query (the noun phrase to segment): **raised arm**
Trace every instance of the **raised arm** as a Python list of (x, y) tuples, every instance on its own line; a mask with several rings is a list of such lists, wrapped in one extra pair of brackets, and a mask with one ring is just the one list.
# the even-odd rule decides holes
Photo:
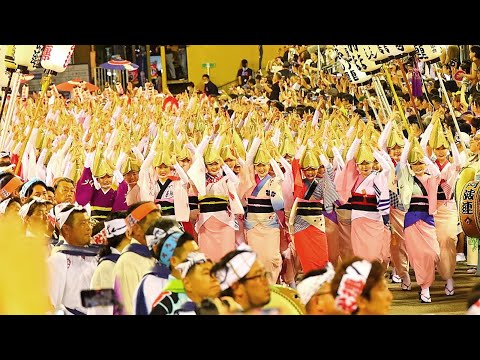
[(401, 167), (405, 167), (407, 164), (408, 155), (410, 148), (411, 144), (408, 139), (405, 139), (404, 142), (404, 147), (402, 151), (400, 159), (400, 163)]
[(357, 152), (361, 142), (361, 139), (357, 137), (352, 143), (346, 155), (346, 157), (345, 162), (348, 163), (349, 161), (353, 159), (356, 153)]

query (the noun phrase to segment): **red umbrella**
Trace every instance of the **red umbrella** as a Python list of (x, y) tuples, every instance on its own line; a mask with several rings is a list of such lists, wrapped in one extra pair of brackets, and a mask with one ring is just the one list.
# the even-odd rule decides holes
[(61, 91), (70, 92), (76, 87), (86, 86), (87, 91), (94, 91), (99, 90), (97, 86), (91, 83), (84, 81), (79, 78), (75, 78), (75, 79), (56, 85), (57, 90)]
[(22, 75), (21, 77), (21, 81), (20, 79), (21, 84), (25, 84), (26, 83), (34, 78), (34, 75), (32, 74), (28, 74), (26, 75)]

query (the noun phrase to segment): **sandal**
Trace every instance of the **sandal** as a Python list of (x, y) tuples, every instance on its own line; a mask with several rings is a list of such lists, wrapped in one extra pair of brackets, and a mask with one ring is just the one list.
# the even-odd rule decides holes
[(431, 303), (431, 297), (427, 297), (423, 295), (420, 292), (420, 299), (421, 303)]
[(454, 288), (453, 288), (450, 290), (447, 286), (447, 284), (445, 284), (445, 293), (447, 296), (451, 296), (455, 294)]
[(394, 283), (401, 283), (402, 281), (401, 277), (395, 274), (395, 276), (394, 274), (391, 278), (391, 282)]
[(401, 290), (404, 291), (411, 291), (411, 284), (407, 285), (402, 281), (401, 284)]

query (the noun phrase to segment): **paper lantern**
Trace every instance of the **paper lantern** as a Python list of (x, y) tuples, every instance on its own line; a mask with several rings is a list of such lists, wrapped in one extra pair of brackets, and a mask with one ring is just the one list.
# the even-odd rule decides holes
[(405, 52), (404, 47), (403, 45), (384, 45), (389, 53), (390, 59), (397, 59), (401, 58), (405, 56)]
[(412, 55), (416, 53), (416, 50), (414, 45), (403, 45), (403, 50), (406, 55)]
[(418, 57), (420, 61), (424, 62), (429, 65), (433, 64), (440, 61), (441, 51), (441, 47), (437, 45), (415, 45), (415, 49)]
[(381, 64), (375, 64), (376, 55), (376, 51), (368, 45), (347, 45), (347, 48), (352, 55), (352, 58), (355, 63), (356, 67), (361, 71), (367, 74), (373, 74), (377, 73), (381, 71)]
[(15, 45), (15, 63), (17, 64), (17, 68), (23, 73), (28, 73), (29, 67), (33, 70), (31, 62), (32, 62), (32, 58), (37, 47), (37, 45)]
[(343, 59), (350, 62), (352, 57), (346, 46), (342, 45), (334, 45), (334, 49), (336, 50), (338, 59)]
[(45, 45), (42, 55), (41, 60), (41, 66), (49, 72), (60, 73), (65, 71), (69, 63), (74, 51), (75, 45)]
[(30, 64), (28, 70), (31, 71), (41, 66), (41, 59), (44, 48), (44, 45), (36, 45), (36, 47), (33, 53)]
[(15, 50), (16, 46), (14, 45), (6, 45), (6, 51), (4, 60), (5, 66), (7, 70), (8, 71), (12, 72), (16, 70), (17, 66), (15, 62)]
[[(9, 79), (9, 77), (7, 74), (7, 72), (4, 61), (0, 61), (0, 87), (2, 88), (7, 87)], [(7, 48), (7, 45), (0, 45), (0, 59), (4, 59), (5, 57), (6, 52)]]
[(377, 48), (377, 56), (375, 62), (377, 64), (382, 64), (388, 62), (391, 58), (389, 50), (387, 45), (375, 45), (377, 46), (372, 46)]
[(353, 84), (360, 84), (367, 85), (371, 80), (372, 76), (365, 73), (359, 70), (353, 62), (353, 61), (349, 62), (344, 60), (345, 59), (339, 59), (340, 64), (341, 64), (345, 74), (346, 74), (349, 81)]

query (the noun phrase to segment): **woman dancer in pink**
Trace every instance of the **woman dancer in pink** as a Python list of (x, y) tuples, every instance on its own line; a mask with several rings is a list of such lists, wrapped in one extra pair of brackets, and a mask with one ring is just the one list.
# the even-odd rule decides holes
[[(426, 156), (416, 138), (412, 139), (412, 145), (407, 139), (401, 156), (398, 183), (401, 201), (407, 211), (404, 225), (405, 243), (408, 254), (415, 273), (416, 281), (421, 287), (419, 298), (422, 303), (431, 303), (431, 298), (429, 289), (435, 278), (435, 268), (438, 263), (440, 251), (435, 227), (435, 223), (433, 215), (437, 209), (437, 190), (440, 180), (440, 172), (437, 166)], [(429, 174), (424, 171), (428, 168)]]

